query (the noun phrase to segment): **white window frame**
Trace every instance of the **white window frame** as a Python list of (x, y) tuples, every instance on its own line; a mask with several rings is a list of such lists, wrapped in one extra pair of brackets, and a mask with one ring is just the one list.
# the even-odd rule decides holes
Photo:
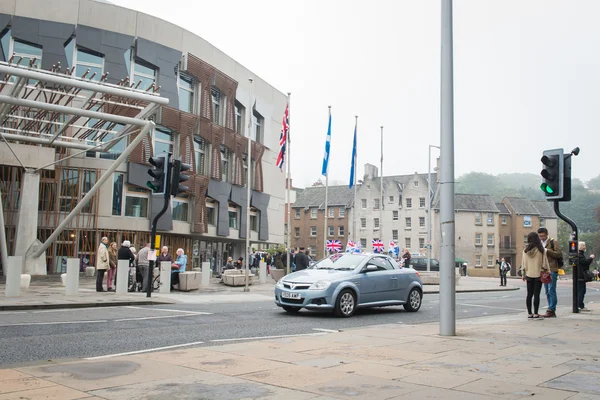
[[(222, 125), (222, 116), (223, 112), (222, 108), (223, 100), (223, 94), (215, 87), (211, 87), (211, 105), (213, 113), (213, 120), (212, 122), (218, 125)], [(218, 96), (215, 95), (218, 93)]]
[(361, 229), (366, 229), (367, 225), (367, 219), (365, 218), (361, 218), (360, 222), (361, 224)]
[(300, 237), (300, 229), (299, 227), (295, 227), (294, 229), (295, 237), (298, 238)]
[[(207, 150), (208, 144), (206, 140), (198, 136), (194, 136), (194, 149), (196, 164), (194, 167), (195, 173), (202, 176), (207, 176), (207, 165), (211, 165), (207, 162), (207, 158), (209, 154)], [(198, 167), (201, 159), (203, 159), (201, 170), (200, 171)], [(202, 143), (202, 145), (199, 144)]]
[(341, 218), (345, 217), (345, 208), (341, 207), (340, 206), (338, 216)]
[(479, 232), (476, 232), (475, 235), (475, 246), (482, 246), (483, 244), (483, 237), (482, 239), (483, 234)]
[(367, 199), (361, 199), (361, 207), (362, 209), (366, 209), (367, 207)]
[[(80, 199), (79, 193), (81, 189), (81, 171), (77, 168), (63, 168), (60, 172), (60, 186), (58, 190), (58, 212), (65, 213), (69, 213), (78, 203)], [(68, 181), (72, 179), (70, 173), (77, 173), (76, 182), (77, 188), (76, 193), (72, 193), (68, 195), (63, 195), (63, 186)], [(62, 200), (69, 200), (74, 203), (70, 209), (63, 211), (62, 206)], [(67, 174), (65, 180), (63, 173)]]
[(494, 255), (488, 255), (487, 266), (488, 267), (494, 267)]
[(238, 134), (243, 135), (244, 135), (244, 119), (245, 121), (244, 115), (245, 109), (240, 103), (236, 101), (234, 106), (235, 118), (235, 130)]
[(311, 211), (311, 219), (317, 219), (318, 212), (317, 208), (314, 208), (314, 207), (310, 209)]
[[(150, 208), (149, 192), (147, 191), (144, 193), (136, 191), (131, 191), (131, 186), (124, 182), (123, 206), (123, 217), (130, 218), (149, 218), (149, 206)], [(137, 198), (147, 199), (146, 216), (144, 217), (142, 212), (139, 216), (130, 216), (126, 215), (127, 205), (127, 197)]]
[(392, 240), (397, 241), (399, 237), (398, 232), (398, 230), (392, 230)]
[[(177, 83), (178, 89), (179, 109), (181, 111), (190, 113), (197, 114), (197, 105), (196, 107), (197, 99), (197, 88), (196, 79), (192, 76), (182, 72), (178, 69)], [(191, 94), (191, 103), (189, 106), (189, 111), (181, 109), (181, 99), (179, 93), (181, 90), (185, 91)], [(191, 83), (191, 88), (187, 85), (182, 85), (182, 80)]]
[(419, 237), (419, 247), (420, 249), (425, 248), (425, 238), (421, 237)]
[(333, 226), (328, 226), (328, 236), (330, 237), (334, 237), (335, 235), (335, 227)]
[(523, 226), (526, 227), (531, 227), (533, 226), (532, 217), (529, 215), (524, 215), (523, 220)]
[[(239, 217), (239, 213), (237, 207), (233, 207), (229, 206), (228, 209), (228, 223), (229, 229), (239, 229), (240, 225)], [(231, 227), (231, 213), (235, 213), (235, 227)]]
[[(74, 76), (81, 77), (84, 75), (82, 74), (77, 74), (77, 67), (80, 66), (87, 68), (90, 68), (90, 72), (97, 68), (100, 69), (100, 73), (95, 75), (94, 78), (95, 81), (99, 81), (104, 72), (105, 62), (105, 56), (103, 55), (101, 56), (90, 50), (84, 47), (81, 47), (77, 45), (75, 36), (73, 37), (69, 43), (64, 47), (67, 48), (72, 42), (72, 53), (69, 61), (71, 61), (70, 67), (75, 67)], [(80, 61), (77, 56), (79, 51), (83, 52), (95, 57), (101, 58), (101, 63), (99, 64), (94, 63), (85, 61)]]
[(380, 208), (380, 199), (378, 198), (376, 198), (374, 199), (373, 210), (379, 210)]
[[(157, 126), (153, 129), (152, 136), (152, 144), (155, 155), (158, 154), (156, 144), (160, 143), (169, 145), (171, 154), (174, 154), (174, 142), (175, 144), (174, 136), (174, 132), (167, 128)], [(156, 134), (157, 130), (164, 134), (170, 135), (171, 140), (165, 140), (161, 138), (157, 138)]]
[(394, 210), (393, 213), (393, 218), (392, 216), (393, 221), (398, 221), (399, 219), (399, 212), (396, 210)]
[(412, 209), (412, 198), (406, 198), (406, 208), (408, 209)]
[(255, 111), (253, 111), (252, 120), (252, 140), (258, 143), (263, 143), (263, 139), (261, 135), (263, 131), (262, 127), (263, 125), (264, 118), (259, 114)]
[(475, 225), (483, 225), (482, 220), (482, 213), (480, 212), (476, 212), (475, 215)]
[(177, 197), (172, 197), (171, 200), (171, 207), (172, 215), (174, 215), (174, 212), (176, 204), (174, 203), (178, 203), (183, 205), (187, 205), (186, 214), (187, 219), (183, 220), (173, 218), (172, 217), (173, 221), (185, 222), (189, 223), (190, 215), (190, 209), (189, 200), (185, 198)]
[(331, 207), (329, 207), (328, 210), (328, 218), (334, 218), (335, 216), (335, 209)]
[(405, 222), (406, 228), (412, 228), (412, 218), (410, 217), (405, 217)]
[(475, 265), (476, 267), (480, 267), (482, 266), (481, 263), (481, 257), (483, 257), (479, 254), (476, 254), (475, 257)]
[(338, 235), (339, 237), (343, 237), (345, 234), (345, 230), (344, 226), (339, 226), (338, 229)]
[(420, 181), (416, 180), (412, 183), (414, 183), (414, 187), (418, 187), (419, 186), (419, 182)]
[(220, 148), (221, 164), (221, 180), (224, 182), (230, 182), (231, 172), (232, 168), (231, 155), (232, 153), (230, 149), (223, 145), (222, 144)]
[[(495, 238), (493, 233), (488, 233), (487, 236), (487, 246), (493, 247), (494, 245), (495, 247)], [(491, 238), (491, 243), (490, 241)]]
[(508, 221), (508, 217), (506, 215), (502, 215), (502, 225), (507, 225)]
[(490, 226), (494, 226), (494, 217), (493, 213), (488, 212), (487, 215), (487, 225)]
[[(155, 89), (158, 85), (157, 79), (158, 75), (157, 67), (145, 61), (134, 56), (130, 48), (125, 54), (130, 54), (130, 66), (129, 76), (132, 77), (131, 82), (134, 86), (134, 89), (139, 81), (139, 77), (150, 79), (155, 83)], [(153, 75), (148, 74), (141, 72), (135, 72), (135, 66), (138, 65), (153, 70)], [(140, 86), (138, 89), (144, 90), (148, 89)]]
[(419, 217), (419, 225), (421, 228), (425, 228), (426, 227), (425, 222), (425, 217)]
[(379, 229), (380, 225), (380, 221), (379, 218), (374, 218), (373, 222), (374, 224), (374, 229)]
[(361, 238), (360, 241), (360, 245), (362, 249), (366, 249), (367, 245), (367, 239), (365, 238)]
[[(250, 211), (249, 216), (250, 214), (250, 230), (253, 232), (258, 232), (259, 228), (259, 225), (258, 212), (254, 210), (255, 211)], [(255, 222), (255, 228), (257, 229), (253, 229), (252, 222), (253, 218)]]
[(295, 211), (295, 219), (300, 219), (301, 217), (301, 213), (299, 208), (296, 208)]
[(426, 204), (426, 199), (424, 197), (420, 197), (419, 200), (419, 207), (420, 209), (424, 209)]
[[(93, 177), (92, 183), (90, 189), (94, 186), (98, 179), (96, 172), (96, 170), (88, 169), (80, 169), (80, 178), (79, 176), (80, 182), (79, 181), (80, 189), (80, 199), (77, 201), (81, 201), (85, 195), (87, 195), (88, 191), (84, 191), (85, 188), (84, 185), (86, 173)], [(89, 214), (93, 212), (92, 206), (94, 199), (81, 209), (81, 213)], [(99, 197), (100, 196), (96, 196), (96, 202)]]
[[(207, 212), (207, 222), (206, 220), (207, 225), (214, 226), (216, 226), (216, 221), (218, 217), (217, 214), (218, 210), (213, 202), (208, 202), (208, 201), (204, 204), (206, 204)], [(208, 215), (208, 209), (211, 209), (213, 213), (214, 219), (212, 222), (209, 220)]]
[[(35, 57), (36, 61), (33, 68), (40, 69), (41, 67), (42, 59), (43, 55), (43, 51), (42, 47), (37, 45), (26, 42), (18, 39), (14, 39), (12, 36), (12, 30), (8, 30), (10, 31), (6, 33), (10, 35), (10, 49), (8, 55), (9, 59), (14, 53), (15, 56), (14, 61), (18, 60), (20, 57), (27, 58), (30, 60)], [(41, 50), (40, 51), (41, 55), (31, 53), (31, 54), (23, 52), (15, 52), (15, 41), (27, 46)], [(25, 64), (22, 61), (20, 65), (29, 67), (29, 63)]]
[(311, 226), (311, 231), (310, 233), (311, 237), (316, 237), (317, 235), (317, 227), (315, 226)]
[(547, 219), (543, 218), (538, 219), (540, 220), (540, 228), (541, 228), (545, 227), (546, 223), (545, 224), (546, 220)]
[(410, 250), (412, 246), (411, 239), (411, 237), (405, 237), (405, 248), (406, 248)]

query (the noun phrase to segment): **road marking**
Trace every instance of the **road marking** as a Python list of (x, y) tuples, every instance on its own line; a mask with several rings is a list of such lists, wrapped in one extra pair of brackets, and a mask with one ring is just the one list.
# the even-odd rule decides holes
[(328, 334), (325, 332), (314, 332), (316, 333), (300, 334), (282, 335), (270, 336), (250, 337), (240, 338), (220, 339), (210, 340), (210, 342), (216, 342), (214, 343), (223, 342), (242, 341), (247, 340), (270, 339), (287, 338), (292, 337), (315, 336), (319, 336)]
[(89, 310), (98, 310), (98, 311), (107, 309), (112, 308), (120, 308), (117, 306), (110, 306), (106, 307), (91, 307), (77, 308), (55, 309), (45, 310), (35, 311), (31, 311), (31, 313), (47, 313), (66, 312), (82, 311)]
[(211, 313), (202, 312), (196, 311), (188, 311), (182, 310), (155, 308), (149, 308), (134, 306), (126, 306), (123, 308), (138, 309), (142, 310), (161, 311), (170, 312), (185, 313), (202, 315), (213, 314)]
[(24, 323), (8, 324), (4, 324), (0, 325), (0, 327), (23, 326), (46, 325), (50, 325), (73, 324), (104, 323), (109, 322), (106, 320), (91, 320), (87, 321), (73, 321), (51, 322), (38, 322)]
[(194, 342), (176, 345), (160, 347), (156, 348), (142, 350), (127, 352), (98, 356), (85, 358), (85, 360), (95, 360), (116, 357), (130, 355), (140, 354), (144, 353), (164, 350), (192, 346), (202, 344), (205, 342), (200, 341), (198, 342)]
[(510, 308), (506, 307), (493, 306), (483, 305), (473, 304), (461, 303), (457, 303), (457, 305), (473, 307), (490, 308), (495, 309), (508, 310), (519, 311), (523, 311), (523, 309)]
[(135, 321), (140, 320), (147, 320), (160, 319), (171, 318), (186, 317), (190, 317), (202, 315), (212, 315), (212, 313), (196, 313), (194, 314), (170, 315), (166, 316), (162, 316), (140, 317), (127, 318), (112, 320), (114, 322)]
[(26, 311), (9, 311), (5, 312), (0, 312), (0, 315), (6, 315), (21, 314), (25, 314), (28, 312)]
[(339, 330), (331, 329), (317, 328), (313, 328), (312, 330), (321, 332), (330, 333), (338, 333), (341, 331)]

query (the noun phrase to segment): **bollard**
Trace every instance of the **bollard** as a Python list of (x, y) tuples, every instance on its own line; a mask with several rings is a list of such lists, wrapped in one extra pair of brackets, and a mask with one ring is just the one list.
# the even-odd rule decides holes
[(31, 275), (29, 274), (21, 274), (20, 284), (20, 288), (23, 289), (28, 289), (30, 285), (31, 281)]
[(169, 294), (171, 286), (171, 263), (167, 261), (162, 261), (160, 264), (160, 286), (159, 293), (164, 294)]
[(260, 261), (259, 266), (259, 283), (262, 284), (266, 283), (267, 278), (266, 269), (266, 262), (262, 261)]
[(6, 276), (5, 297), (16, 297), (20, 296), (20, 291), (21, 275), (23, 264), (23, 256), (10, 256), (6, 272)]
[(116, 270), (117, 277), (117, 281), (116, 294), (126, 294), (128, 289), (129, 281), (129, 260), (118, 260), (117, 271)]
[(208, 262), (203, 262), (202, 265), (201, 285), (204, 286), (209, 286), (210, 284), (211, 270), (210, 263)]
[(79, 258), (67, 258), (66, 284), (65, 295), (77, 295), (79, 287)]

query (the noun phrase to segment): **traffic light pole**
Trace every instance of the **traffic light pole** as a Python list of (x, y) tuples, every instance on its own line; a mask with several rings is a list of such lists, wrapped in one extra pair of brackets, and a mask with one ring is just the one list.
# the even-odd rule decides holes
[[(166, 183), (164, 193), (164, 202), (162, 210), (158, 213), (152, 221), (151, 230), (151, 252), (156, 253), (155, 245), (157, 226), (159, 220), (167, 211), (171, 195), (170, 196), (171, 180), (171, 170), (172, 166), (170, 162), (169, 157), (164, 161), (168, 163), (167, 172), (165, 177)], [(153, 273), (155, 262), (154, 260), (149, 260), (149, 265), (147, 275), (147, 285), (146, 296), (151, 298), (152, 286), (152, 281)]]
[[(573, 274), (573, 281), (572, 286), (573, 290), (572, 299), (572, 313), (579, 313), (578, 300), (579, 276), (579, 257), (569, 255), (569, 262), (571, 263)], [(554, 210), (557, 216), (571, 226), (573, 232), (571, 241), (572, 240), (578, 243), (578, 230), (577, 226), (574, 221), (569, 218), (560, 212), (559, 207), (559, 200), (554, 200)]]

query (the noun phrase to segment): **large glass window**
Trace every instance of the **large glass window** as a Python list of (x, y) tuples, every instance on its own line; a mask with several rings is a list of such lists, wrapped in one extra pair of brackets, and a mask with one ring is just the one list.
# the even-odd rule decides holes
[(221, 93), (215, 88), (211, 88), (212, 111), (213, 113), (213, 122), (216, 124), (221, 124)]
[(92, 78), (92, 80), (99, 81), (103, 73), (104, 61), (104, 57), (93, 52), (77, 47), (75, 58), (73, 65), (75, 65), (75, 75), (78, 77), (84, 77), (88, 79)]
[(30, 63), (34, 58), (35, 60), (32, 65), (33, 68), (41, 68), (42, 54), (42, 49), (41, 47), (18, 40), (13, 40), (13, 45), (11, 56), (14, 52), (15, 57), (14, 62), (18, 61), (22, 57), (20, 65), (25, 66), (29, 66)]
[(0, 42), (1, 50), (5, 61), (8, 62), (10, 52), (11, 38), (11, 30), (9, 29), (1, 33)]
[[(82, 198), (89, 192), (96, 182), (96, 172), (92, 170), (82, 170), (82, 183), (81, 194)], [(92, 198), (88, 204), (83, 207), (81, 211), (83, 213), (90, 213), (94, 211), (93, 203), (94, 199)]]
[(122, 213), (122, 208), (123, 188), (124, 178), (123, 174), (114, 174), (113, 183), (112, 208), (112, 215), (120, 216)]
[(156, 78), (157, 72), (155, 68), (149, 64), (135, 58), (133, 69), (133, 83), (135, 83), (134, 88), (141, 90), (146, 90), (150, 88), (153, 83), (156, 83)]
[(194, 113), (195, 84), (194, 78), (180, 72), (178, 81), (179, 83), (179, 110), (190, 113)]
[(207, 207), (207, 224), (210, 225), (214, 226), (215, 225), (215, 221), (216, 209), (212, 207)]
[(229, 149), (222, 145), (220, 150), (221, 154), (221, 166), (222, 180), (223, 182), (227, 182), (229, 177), (229, 170), (231, 153)]
[(172, 219), (179, 221), (188, 222), (188, 209), (189, 205), (187, 201), (177, 200), (173, 199), (172, 204)]
[(165, 152), (173, 154), (173, 134), (169, 130), (165, 128), (161, 128), (157, 127), (154, 131), (153, 136), (153, 142), (154, 140), (153, 146), (155, 155), (160, 153)]
[(237, 211), (231, 211), (230, 209), (229, 214), (229, 228), (236, 229), (238, 229), (237, 216)]
[(252, 119), (253, 125), (252, 139), (258, 143), (262, 143), (263, 141), (263, 127), (264, 119), (261, 115), (254, 111)]
[(258, 232), (258, 217), (256, 214), (252, 214), (251, 212), (250, 219), (250, 227), (251, 231)]
[(78, 183), (79, 179), (79, 171), (76, 169), (62, 169), (61, 174), (61, 186), (59, 200), (59, 210), (63, 212), (69, 212), (76, 206), (79, 192), (79, 187)]
[(243, 135), (244, 117), (243, 119), (244, 108), (241, 104), (236, 101), (235, 104), (235, 130), (238, 134)]
[(194, 140), (195, 162), (196, 162), (196, 174), (201, 175), (206, 175), (206, 142), (201, 138), (196, 137)]

